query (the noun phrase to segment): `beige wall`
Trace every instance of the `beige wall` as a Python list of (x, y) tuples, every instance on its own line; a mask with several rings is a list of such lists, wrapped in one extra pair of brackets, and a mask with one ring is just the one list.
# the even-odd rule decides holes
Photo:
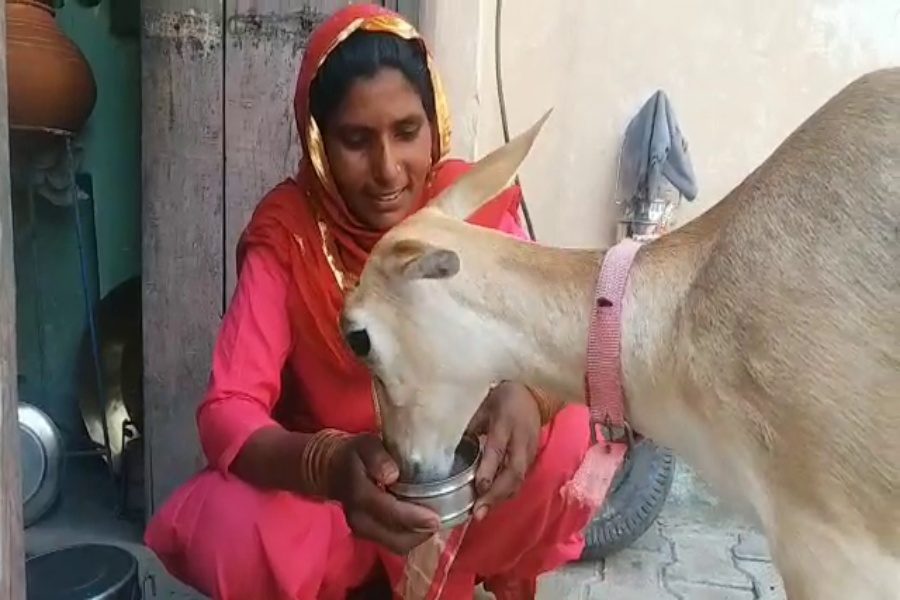
[[(555, 111), (521, 175), (539, 240), (573, 247), (612, 242), (618, 211), (612, 201), (616, 160), (627, 122), (657, 87), (668, 93), (689, 143), (701, 194), (693, 204), (683, 203), (678, 219), (682, 223), (710, 207), (759, 164), (792, 129), (852, 78), (877, 67), (900, 65), (900, 2), (896, 0), (722, 0), (714, 3), (707, 0), (634, 0), (630, 2), (589, 1), (505, 0), (502, 28), (504, 85), (511, 135), (517, 134), (551, 105)], [(420, 27), (432, 46), (449, 92), (455, 123), (455, 154), (469, 158), (482, 155), (502, 141), (494, 68), (494, 0), (422, 0)]]

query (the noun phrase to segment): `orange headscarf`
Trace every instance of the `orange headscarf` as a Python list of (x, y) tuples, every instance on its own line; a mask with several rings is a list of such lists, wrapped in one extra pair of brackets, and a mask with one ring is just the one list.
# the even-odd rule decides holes
[[(288, 307), (295, 336), (313, 337), (342, 366), (355, 360), (341, 338), (338, 323), (345, 287), (356, 281), (371, 250), (383, 233), (367, 229), (350, 211), (346, 203), (337, 192), (329, 170), (320, 129), (309, 111), (309, 90), (318, 70), (333, 49), (356, 30), (388, 32), (406, 39), (419, 40), (425, 50), (435, 96), (436, 120), (434, 166), (425, 193), (414, 208), (419, 209), (470, 167), (459, 160), (444, 160), (450, 145), (450, 116), (439, 76), (419, 34), (408, 22), (394, 12), (376, 5), (360, 4), (340, 9), (315, 30), (303, 57), (294, 100), (295, 114), (303, 155), (297, 175), (284, 181), (268, 193), (256, 209), (238, 244), (237, 254), (238, 270), (248, 249), (255, 246), (267, 247), (283, 264), (294, 283)], [(517, 214), (520, 197), (517, 187), (502, 194), (469, 220), (485, 227), (496, 228), (505, 214)]]

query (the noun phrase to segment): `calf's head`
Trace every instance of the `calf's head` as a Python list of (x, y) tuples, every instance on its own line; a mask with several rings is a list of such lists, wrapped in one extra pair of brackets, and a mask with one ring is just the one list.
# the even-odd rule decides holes
[(502, 371), (503, 349), (509, 342), (509, 327), (478, 310), (490, 294), (490, 280), (483, 258), (490, 250), (492, 235), (463, 221), (509, 185), (549, 115), (550, 110), (529, 129), (479, 161), (472, 169), (425, 207), (388, 232), (373, 249), (357, 285), (346, 298), (340, 324), (346, 343), (374, 374), (385, 444), (398, 462), (404, 479), (425, 481), (447, 476), (451, 470), (456, 446), (491, 385)]

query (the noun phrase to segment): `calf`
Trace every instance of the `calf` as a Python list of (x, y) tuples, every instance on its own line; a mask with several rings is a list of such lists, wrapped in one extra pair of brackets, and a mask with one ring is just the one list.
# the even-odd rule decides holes
[[(707, 479), (722, 496), (748, 509), (766, 535), (791, 600), (897, 599), (900, 595), (900, 69), (885, 69), (854, 80), (803, 123), (760, 166), (713, 208), (684, 226), (640, 248), (632, 264), (621, 301), (621, 377), (632, 429), (669, 447)], [(374, 249), (357, 288), (347, 297), (341, 327), (377, 379), (385, 442), (404, 467), (433, 476), (447, 473), (453, 450), (491, 383), (516, 380), (575, 403), (584, 403), (589, 324), (595, 307), (595, 288), (604, 251), (544, 248), (463, 221), (510, 183), (546, 119), (480, 161), (466, 177), (387, 234)]]

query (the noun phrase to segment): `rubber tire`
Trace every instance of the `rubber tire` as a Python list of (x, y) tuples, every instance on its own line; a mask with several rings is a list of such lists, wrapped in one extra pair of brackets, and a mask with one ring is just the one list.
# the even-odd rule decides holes
[(594, 561), (601, 560), (631, 545), (646, 532), (659, 516), (671, 489), (674, 473), (674, 456), (669, 449), (661, 447), (646, 439), (641, 439), (630, 451), (621, 470), (613, 482), (610, 497), (601, 510), (584, 530), (585, 546), (581, 556), (581, 561)]

